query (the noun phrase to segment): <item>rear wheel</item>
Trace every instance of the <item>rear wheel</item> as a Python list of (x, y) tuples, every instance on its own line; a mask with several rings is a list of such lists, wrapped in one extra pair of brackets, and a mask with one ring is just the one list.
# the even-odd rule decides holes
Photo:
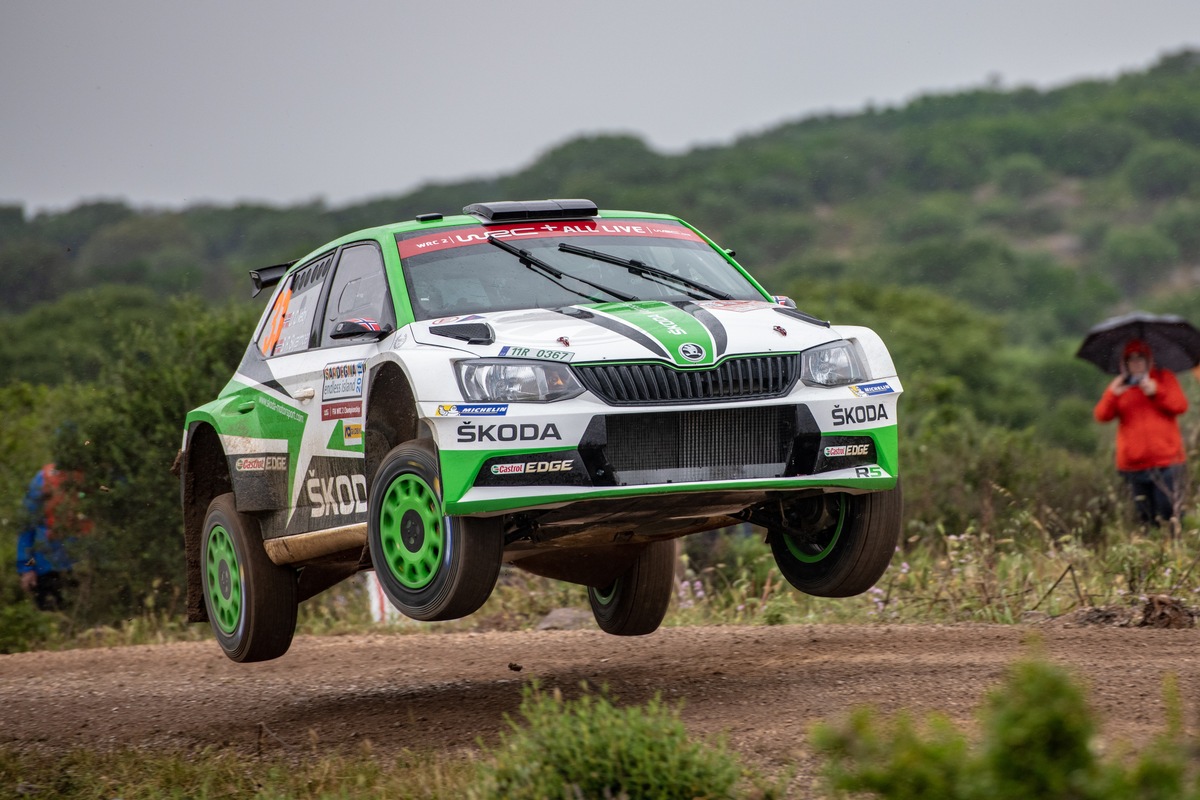
[(885, 572), (894, 554), (901, 531), (901, 490), (898, 484), (893, 490), (860, 495), (837, 493), (804, 500), (802, 507), (793, 510), (789, 518), (804, 523), (789, 528), (772, 530), (767, 536), (776, 562), (781, 572), (794, 588), (811, 595), (825, 597), (844, 597), (860, 594), (873, 586)]
[(677, 540), (653, 541), (643, 549), (628, 570), (606, 587), (588, 587), (589, 603), (598, 626), (605, 632), (616, 635), (642, 635), (654, 632), (660, 625), (668, 609), (674, 584), (674, 572), (677, 555)]
[(427, 621), (456, 619), (473, 613), (488, 599), (495, 585), (503, 554), (503, 537), (499, 518), (481, 519), (446, 516), (442, 505), (437, 458), (427, 447), (409, 443), (394, 448), (383, 458), (370, 490), (368, 540), (372, 563), (383, 591), (395, 607), (410, 618)]
[(204, 598), (211, 626), (222, 649), (230, 659), (240, 662), (264, 661), (281, 656), (288, 650), (294, 634), (297, 614), (297, 573), (291, 568), (274, 564), (265, 553), (258, 521), (236, 510), (234, 495), (229, 493), (215, 498), (210, 505), (205, 520), (201, 554)]

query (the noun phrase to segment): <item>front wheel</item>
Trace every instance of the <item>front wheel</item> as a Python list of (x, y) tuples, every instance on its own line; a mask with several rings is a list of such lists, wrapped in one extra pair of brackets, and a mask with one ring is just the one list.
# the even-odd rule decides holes
[(201, 553), (203, 592), (209, 619), (219, 645), (229, 658), (238, 662), (254, 662), (277, 658), (288, 650), (294, 635), (297, 616), (297, 573), (291, 568), (274, 564), (266, 554), (257, 520), (237, 511), (232, 492), (216, 497), (210, 505), (205, 519)]
[(902, 490), (898, 484), (893, 490), (860, 495), (837, 493), (803, 500), (804, 507), (793, 510), (793, 518), (805, 521), (802, 526), (770, 531), (768, 538), (777, 566), (792, 586), (807, 594), (823, 597), (846, 597), (860, 594), (873, 586), (885, 572), (894, 554), (901, 531)]
[(653, 541), (644, 548), (627, 571), (606, 587), (588, 587), (588, 597), (590, 606), (598, 626), (609, 634), (631, 636), (653, 633), (659, 627), (668, 609), (674, 584), (674, 573), (677, 554), (677, 540)]
[(397, 446), (384, 457), (372, 483), (369, 500), (368, 541), (372, 563), (383, 591), (393, 605), (410, 618), (425, 621), (448, 620), (468, 616), (484, 604), (495, 586), (503, 556), (503, 534), (499, 518), (447, 517), (443, 511), (437, 458), (428, 448), (411, 443)]

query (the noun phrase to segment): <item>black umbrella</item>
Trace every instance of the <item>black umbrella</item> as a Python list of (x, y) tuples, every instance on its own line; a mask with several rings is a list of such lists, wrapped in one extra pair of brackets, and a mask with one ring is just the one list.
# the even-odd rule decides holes
[(1142, 312), (1135, 312), (1106, 320), (1091, 328), (1088, 332), (1076, 355), (1095, 364), (1108, 374), (1119, 374), (1125, 346), (1131, 339), (1138, 339), (1149, 344), (1156, 365), (1174, 372), (1186, 371), (1200, 364), (1200, 330), (1181, 317), (1172, 315), (1155, 315)]

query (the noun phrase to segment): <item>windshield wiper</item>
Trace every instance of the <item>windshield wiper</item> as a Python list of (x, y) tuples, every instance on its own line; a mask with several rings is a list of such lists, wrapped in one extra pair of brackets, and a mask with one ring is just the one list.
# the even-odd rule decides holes
[[(558, 250), (565, 252), (624, 267), (632, 273), (653, 282), (662, 284), (666, 281), (688, 287), (698, 292), (702, 292), (707, 296), (699, 296), (691, 292), (684, 292), (690, 297), (701, 300), (713, 298), (727, 300), (734, 299), (730, 295), (703, 284), (650, 265), (635, 259), (626, 259), (606, 253), (576, 246), (566, 243), (559, 243)], [(656, 277), (660, 280), (651, 280)]]
[(596, 299), (584, 293), (570, 288), (562, 284), (561, 279), (565, 277), (579, 282), (610, 295), (624, 302), (632, 302), (638, 298), (560, 270), (538, 258), (528, 251), (519, 248), (507, 242), (489, 235), (486, 240), (491, 244), (517, 257), (520, 263), (530, 269), (546, 276), (562, 288), (594, 302)]

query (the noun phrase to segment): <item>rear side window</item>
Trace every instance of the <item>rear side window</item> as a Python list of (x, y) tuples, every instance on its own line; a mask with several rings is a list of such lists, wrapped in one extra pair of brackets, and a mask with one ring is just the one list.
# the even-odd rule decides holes
[(279, 356), (301, 351), (310, 348), (319, 299), (333, 261), (332, 253), (295, 272), (286, 279), (283, 289), (277, 294), (266, 324), (260, 336), (259, 349), (265, 357)]

